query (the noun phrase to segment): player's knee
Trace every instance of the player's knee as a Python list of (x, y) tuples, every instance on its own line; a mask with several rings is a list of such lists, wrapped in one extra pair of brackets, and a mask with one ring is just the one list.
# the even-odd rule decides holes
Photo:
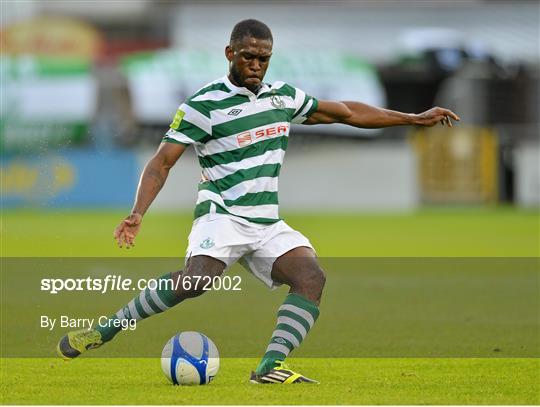
[(177, 272), (175, 286), (176, 288), (175, 293), (177, 297), (182, 299), (198, 297), (208, 291), (207, 287), (209, 286), (213, 279), (220, 276), (223, 272), (224, 268), (220, 264), (216, 264), (203, 261), (197, 261), (193, 262), (189, 262), (185, 270)]
[(174, 286), (176, 287), (175, 292), (176, 296), (181, 299), (194, 298), (202, 295), (205, 291), (202, 284), (198, 284), (204, 279), (200, 276), (196, 276), (188, 272), (188, 269), (183, 271), (179, 271), (176, 276), (173, 276)]

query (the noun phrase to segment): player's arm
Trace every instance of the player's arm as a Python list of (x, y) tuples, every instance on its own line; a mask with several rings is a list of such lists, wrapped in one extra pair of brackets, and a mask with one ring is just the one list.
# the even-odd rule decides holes
[(131, 214), (124, 219), (117, 227), (114, 232), (114, 236), (120, 248), (124, 245), (128, 248), (134, 246), (134, 240), (140, 228), (143, 217), (165, 183), (170, 170), (175, 164), (185, 150), (187, 146), (182, 144), (162, 142), (157, 151), (146, 165), (141, 175), (137, 190), (135, 202)]
[(323, 124), (340, 123), (361, 128), (380, 128), (393, 126), (406, 125), (433, 126), (439, 123), (444, 125), (453, 126), (451, 120), (459, 121), (461, 119), (453, 112), (444, 108), (436, 107), (419, 114), (412, 114), (371, 106), (363, 103), (347, 101), (341, 102), (319, 100), (317, 109), (303, 124)]

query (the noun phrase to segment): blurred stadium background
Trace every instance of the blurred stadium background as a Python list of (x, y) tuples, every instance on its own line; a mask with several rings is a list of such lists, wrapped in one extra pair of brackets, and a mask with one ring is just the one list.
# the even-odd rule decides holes
[[(293, 131), (280, 185), (282, 211), (408, 211), (430, 205), (491, 206), (501, 204), (537, 209), (540, 203), (539, 128), (539, 13), (537, 1), (274, 1), (270, 4), (262, 1), (46, 1), (2, 1), (0, 143), (2, 152), (2, 208), (130, 208), (140, 170), (155, 149), (182, 100), (199, 87), (228, 71), (223, 51), (234, 23), (249, 16), (266, 22), (274, 32), (275, 52), (266, 80), (286, 80), (320, 99), (357, 100), (407, 112), (420, 112), (437, 104), (451, 108), (463, 118), (455, 128), (363, 130), (333, 126), (297, 126)], [(181, 159), (152, 209), (193, 210), (200, 171), (193, 150)]]
[[(311, 239), (329, 275), (321, 320), (302, 348), (306, 355), (337, 355), (329, 364), (307, 357), (293, 362), (325, 384), (315, 389), (288, 389), (286, 393), (244, 387), (253, 359), (225, 359), (218, 381), (203, 389), (181, 389), (184, 404), (308, 404), (538, 404), (539, 302), (538, 258), (540, 254), (539, 1), (440, 0), (350, 1), (183, 1), (1, 0), (0, 129), (1, 169), (0, 275), (1, 307), (0, 391), (6, 404), (178, 404), (178, 390), (167, 385), (156, 359), (132, 359), (138, 346), (153, 355), (176, 330), (199, 330), (216, 340), (221, 350), (240, 345), (257, 357), (283, 296), (269, 291), (253, 279), (246, 278), (242, 297), (215, 292), (146, 322), (141, 330), (121, 337), (102, 356), (128, 351), (130, 359), (84, 359), (68, 365), (52, 357), (60, 331), (47, 332), (34, 323), (44, 311), (58, 315), (65, 310), (87, 318), (116, 309), (133, 297), (130, 291), (93, 298), (75, 295), (53, 296), (36, 291), (42, 273), (87, 273), (83, 259), (28, 259), (23, 257), (90, 257), (93, 276), (109, 272), (117, 255), (151, 278), (180, 263), (190, 226), (200, 172), (192, 149), (184, 154), (149, 213), (135, 250), (121, 251), (113, 244), (112, 229), (131, 207), (140, 170), (159, 143), (181, 101), (200, 86), (228, 72), (223, 52), (234, 24), (244, 18), (259, 18), (272, 28), (276, 47), (266, 80), (284, 79), (318, 98), (357, 100), (407, 112), (420, 112), (438, 104), (454, 109), (463, 119), (455, 128), (362, 130), (333, 126), (297, 126), (292, 133), (280, 183), (281, 210), (290, 224)], [(343, 371), (354, 380), (343, 381)]]

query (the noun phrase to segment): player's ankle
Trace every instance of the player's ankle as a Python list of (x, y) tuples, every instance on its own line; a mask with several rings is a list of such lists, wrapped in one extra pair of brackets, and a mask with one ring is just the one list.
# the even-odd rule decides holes
[(270, 359), (264, 358), (260, 363), (255, 372), (258, 375), (266, 374), (267, 373), (278, 365), (276, 359)]
[[(101, 335), (101, 339), (103, 343), (105, 343), (111, 341), (121, 329), (119, 329), (113, 326), (112, 327), (108, 324), (104, 326), (97, 326), (96, 329)], [(109, 318), (109, 321), (114, 320), (114, 318)]]

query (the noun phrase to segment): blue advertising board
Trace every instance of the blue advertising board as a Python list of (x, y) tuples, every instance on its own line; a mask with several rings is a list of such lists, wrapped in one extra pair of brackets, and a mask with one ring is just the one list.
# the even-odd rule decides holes
[(139, 166), (135, 153), (127, 151), (110, 151), (104, 152), (85, 150), (77, 150), (41, 155), (3, 156), (1, 166), (2, 188), (0, 201), (3, 207), (60, 207), (65, 208), (124, 207), (132, 204), (138, 180)]

